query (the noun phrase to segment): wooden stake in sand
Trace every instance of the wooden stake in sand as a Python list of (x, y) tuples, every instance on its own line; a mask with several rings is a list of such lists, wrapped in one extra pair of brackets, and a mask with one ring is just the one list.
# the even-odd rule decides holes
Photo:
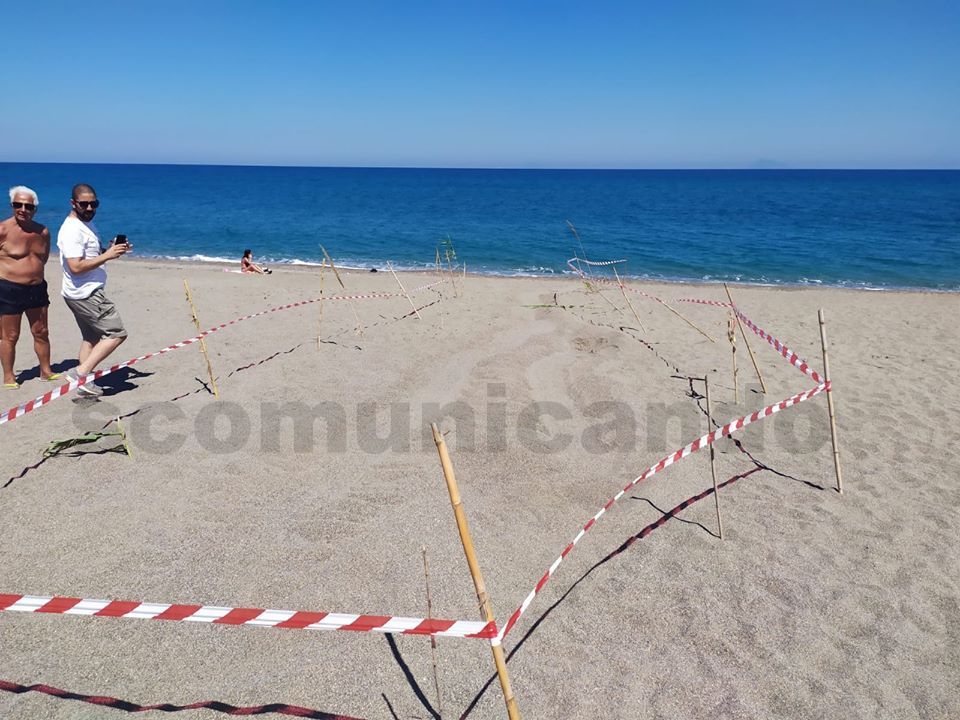
[[(838, 493), (843, 494), (842, 483), (842, 478), (839, 453), (839, 449), (836, 426), (835, 411), (832, 389), (828, 389), (827, 394), (828, 407), (833, 453)], [(824, 375), (824, 379), (828, 384), (830, 381), (830, 376), (828, 355), (824, 313), (823, 309), (819, 309), (818, 316), (823, 357)]]
[(324, 293), (325, 279), (326, 259), (324, 259), (320, 267), (320, 298), (318, 324), (318, 334), (317, 339), (318, 351), (321, 347), (322, 324), (323, 318), (324, 306), (325, 302), (323, 297)]
[(402, 294), (406, 297), (418, 319), (422, 320), (422, 319), (416, 306), (412, 299), (405, 289), (401, 281), (394, 270), (391, 262), (387, 262), (387, 266), (400, 287)]
[(751, 346), (742, 326), (739, 316), (736, 311), (736, 307), (731, 294), (725, 282), (723, 285), (735, 316), (739, 328), (751, 358), (754, 367), (761, 385), (762, 392), (766, 394), (767, 390), (756, 360)]
[(683, 320), (711, 342), (716, 343), (715, 339), (691, 321), (685, 316), (661, 299), (656, 297), (652, 298)]
[(625, 314), (623, 309), (618, 306), (611, 300), (605, 296), (599, 287), (593, 286), (585, 281), (586, 286), (590, 292), (597, 294), (603, 299), (612, 307), (620, 313)]
[(624, 298), (634, 315), (641, 329), (645, 333), (647, 332), (644, 327), (640, 319), (638, 314), (628, 296), (625, 287), (618, 274), (614, 266), (613, 269), (615, 276)]
[[(443, 274), (441, 261), (440, 259), (439, 246), (436, 249), (436, 257), (435, 261), (437, 274), (439, 279), (439, 283), (437, 287), (437, 291), (440, 301), (444, 300), (443, 291), (443, 285), (446, 281)], [(444, 314), (441, 308), (437, 313), (440, 320), (440, 328), (443, 329), (444, 325)]]
[[(447, 487), (467, 561), (474, 583), (481, 610), (487, 622), (495, 622), (490, 600), (488, 596), (475, 553), (448, 450), (436, 424), (432, 422), (431, 426), (435, 443), (437, 447)], [(519, 720), (520, 715), (512, 689), (501, 644), (490, 644), (510, 720)]]
[[(205, 359), (212, 390), (215, 398), (219, 399), (218, 388), (212, 370), (211, 364), (204, 339), (200, 338), (199, 343), (200, 349)], [(192, 318), (198, 333), (202, 332), (198, 315), (189, 286), (185, 278), (183, 283), (187, 300), (191, 308)]]
[[(326, 249), (321, 245), (321, 249), (324, 255), (325, 260), (329, 265), (333, 271), (341, 289), (346, 290), (345, 285), (336, 267)], [(356, 331), (358, 335), (363, 336), (363, 327), (358, 314), (352, 300), (348, 301), (357, 321)]]
[(444, 252), (451, 284), (453, 288), (455, 298), (459, 298), (459, 293), (456, 282), (456, 277), (453, 269), (452, 260), (456, 257), (454, 248), (452, 238), (448, 235), (446, 239), (441, 241), (441, 243), (445, 249), (445, 254)]
[(740, 404), (739, 393), (738, 371), (736, 349), (736, 330), (735, 317), (731, 309), (728, 319), (727, 338), (730, 343), (732, 352), (733, 376), (735, 400), (735, 404)]
[[(442, 717), (442, 704), (438, 678), (436, 654), (437, 643), (436, 636), (430, 635), (433, 676), (437, 701), (437, 715)], [(427, 547), (423, 545), (422, 552), (427, 602), (427, 620), (432, 619), (432, 599), (429, 578), (429, 573), (427, 557)]]
[[(714, 443), (710, 443), (709, 454), (713, 487), (714, 491), (715, 504), (719, 531), (719, 538), (723, 540), (723, 528), (720, 508), (715, 459), (715, 452)], [(708, 433), (713, 431), (712, 410), (708, 378), (705, 375), (704, 380), (707, 410), (708, 428)]]

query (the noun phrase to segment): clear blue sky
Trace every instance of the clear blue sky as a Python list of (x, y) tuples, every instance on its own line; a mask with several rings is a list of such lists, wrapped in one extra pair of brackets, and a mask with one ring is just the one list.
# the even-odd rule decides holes
[(837, 2), (549, 2), (284, 1), (44, 2), (7, 3), (0, 52), (6, 81), (0, 121), (0, 161), (120, 162), (475, 167), (865, 167), (960, 167), (960, 2), (891, 1)]

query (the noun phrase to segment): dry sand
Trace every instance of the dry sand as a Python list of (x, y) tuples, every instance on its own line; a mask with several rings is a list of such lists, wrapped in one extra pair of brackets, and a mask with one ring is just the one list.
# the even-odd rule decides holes
[[(347, 302), (326, 303), (318, 348), (318, 304), (267, 315), (224, 329), (208, 339), (222, 399), (204, 390), (205, 366), (195, 345), (119, 372), (99, 403), (68, 396), (0, 428), (1, 592), (417, 616), (427, 613), (420, 547), (429, 551), (435, 617), (477, 619), (476, 603), (427, 423), (439, 419), (445, 429), (481, 564), (499, 621), (504, 621), (567, 543), (608, 498), (660, 457), (704, 432), (706, 423), (688, 377), (710, 375), (715, 415), (725, 421), (814, 385), (751, 335), (769, 393), (761, 396), (741, 339), (738, 356), (747, 399), (734, 405), (723, 309), (676, 305), (719, 341), (713, 345), (655, 302), (634, 296), (645, 334), (614, 289), (604, 293), (620, 311), (573, 279), (466, 278), (461, 298), (428, 291), (416, 297), (423, 319), (401, 317), (411, 309), (403, 298), (354, 302), (365, 329), (360, 337)], [(713, 497), (695, 503), (617, 555), (614, 551), (670, 509), (711, 486), (708, 456), (699, 452), (635, 488), (582, 540), (505, 642), (514, 687), (524, 718), (952, 718), (960, 716), (960, 490), (957, 483), (958, 295), (804, 289), (738, 288), (735, 296), (745, 312), (820, 369), (817, 307), (826, 309), (845, 484), (843, 496), (836, 493), (824, 396), (745, 429), (738, 437), (763, 468), (720, 491), (726, 538), (716, 539)], [(363, 718), (430, 718), (436, 709), (428, 639), (0, 612), (0, 678), (147, 704), (215, 699), (240, 706), (282, 702)], [(272, 277), (245, 277), (208, 265), (125, 260), (111, 263), (109, 290), (132, 333), (116, 362), (193, 335), (181, 280), (189, 279), (204, 325), (318, 294), (317, 270), (278, 269)], [(440, 639), (437, 656), (444, 717), (490, 718), (506, 716), (497, 683), (481, 693), (492, 672), (489, 645), (477, 640)], [(0, 693), (0, 718), (111, 718), (123, 712), (40, 695)], [(37, 465), (47, 442), (99, 428), (114, 414), (127, 418), (135, 457), (107, 452), (113, 438)], [(80, 336), (59, 294), (56, 259), (46, 273), (54, 289), (51, 323), (55, 363), (73, 358)], [(721, 482), (758, 466), (726, 439), (716, 454)], [(637, 285), (666, 297), (724, 298), (719, 286)], [(397, 289), (389, 273), (344, 275), (350, 292)], [(36, 379), (2, 395), (4, 409), (42, 393), (44, 383)], [(18, 369), (36, 368), (27, 327), (18, 348)], [(345, 414), (331, 434), (310, 413), (317, 408)], [(270, 415), (284, 407), (297, 416), (272, 423)], [(219, 718), (220, 712), (184, 711), (183, 717)], [(455, 424), (437, 405), (449, 404), (461, 416)], [(431, 278), (405, 274), (407, 288)]]

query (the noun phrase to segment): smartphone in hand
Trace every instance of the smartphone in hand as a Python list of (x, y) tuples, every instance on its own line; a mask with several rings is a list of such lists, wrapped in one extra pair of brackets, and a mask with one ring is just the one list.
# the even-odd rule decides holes
[(117, 245), (124, 245), (128, 244), (128, 240), (126, 234), (118, 234), (114, 239), (113, 243)]

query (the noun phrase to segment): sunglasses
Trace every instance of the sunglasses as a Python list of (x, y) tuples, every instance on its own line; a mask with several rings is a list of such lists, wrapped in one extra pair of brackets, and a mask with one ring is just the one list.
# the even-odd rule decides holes
[(29, 211), (35, 211), (37, 207), (35, 203), (29, 203), (17, 202), (15, 201), (10, 203), (14, 209), (25, 209)]
[(73, 200), (79, 208), (83, 210), (92, 209), (97, 209), (100, 204), (99, 200), (89, 201), (81, 201)]

